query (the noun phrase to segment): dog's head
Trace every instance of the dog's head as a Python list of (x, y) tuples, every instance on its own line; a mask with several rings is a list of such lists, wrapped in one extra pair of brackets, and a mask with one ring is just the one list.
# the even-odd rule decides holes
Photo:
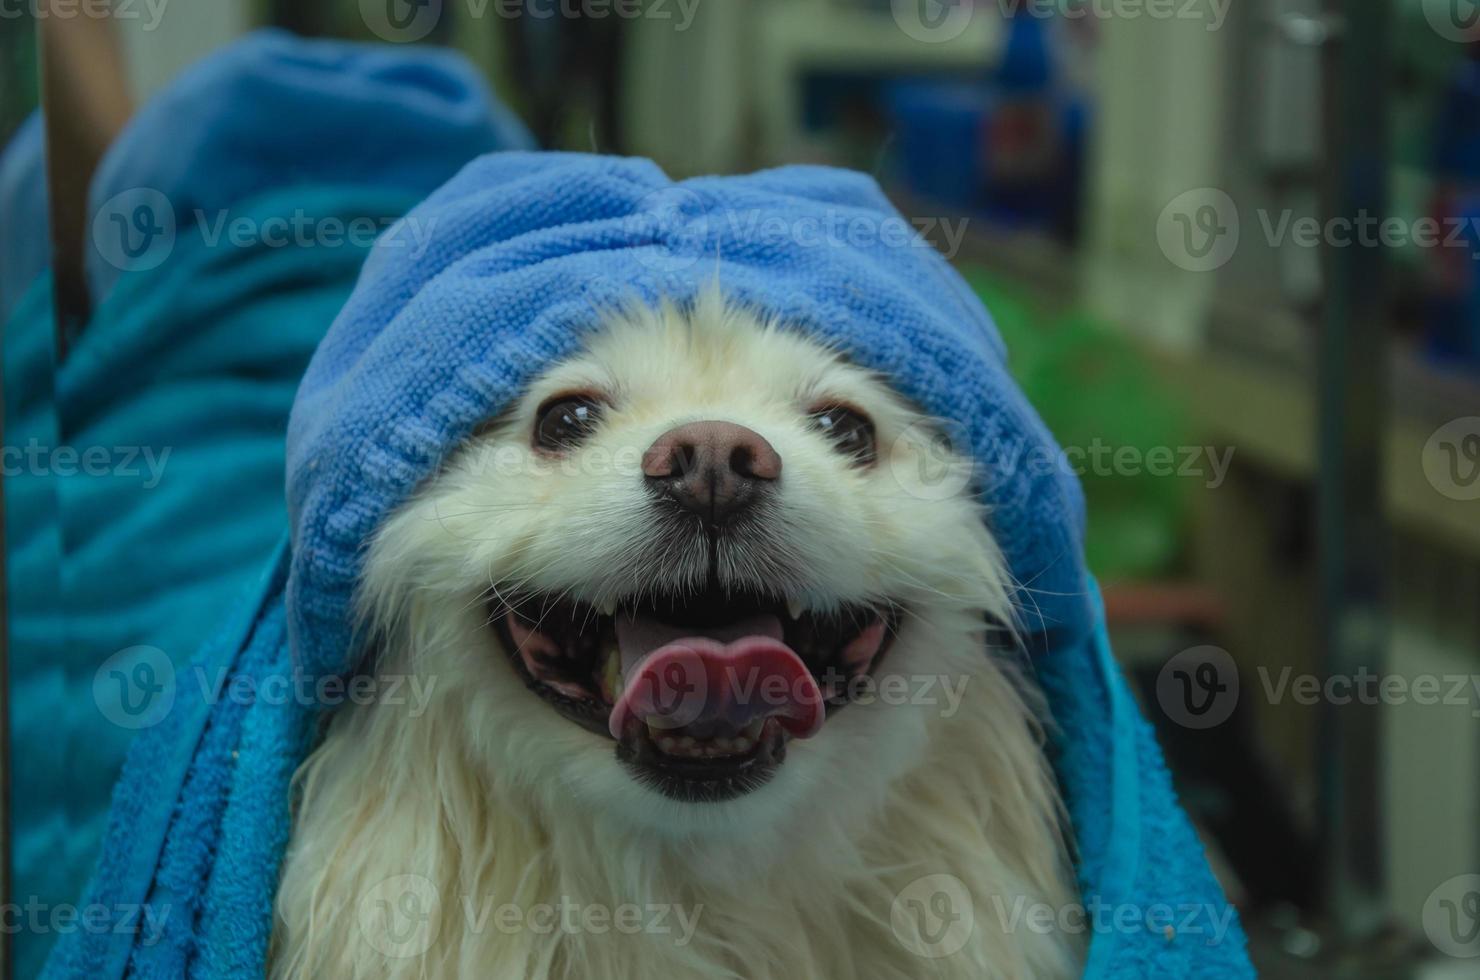
[[(863, 809), (921, 758), (956, 692), (984, 660), (984, 625), (1010, 618), (1005, 568), (978, 506), (954, 475), (966, 463), (943, 452), (936, 429), (882, 380), (805, 337), (708, 297), (694, 306), (609, 316), (580, 356), (552, 367), (388, 522), (371, 547), (363, 586), (363, 607), (382, 639), (382, 670), (415, 672), (430, 679), (437, 722), (459, 726), (472, 763), (492, 778), (530, 791), (547, 807), (581, 808), (650, 828), (696, 832), (740, 826), (775, 832), (775, 815), (805, 813), (808, 806)], [(931, 469), (952, 479), (953, 493), (919, 477)]]

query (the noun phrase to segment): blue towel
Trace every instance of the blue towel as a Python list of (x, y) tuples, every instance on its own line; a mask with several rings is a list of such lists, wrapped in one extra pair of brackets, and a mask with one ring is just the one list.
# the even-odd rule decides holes
[[(25, 124), (0, 160), (0, 309), (11, 314), (5, 325), (6, 539), (10, 581), (15, 893), (20, 904), (47, 908), (45, 919), (23, 918), (15, 943), (18, 977), (36, 977), (57, 932), (49, 912), (78, 901), (100, 853), (111, 790), (136, 731), (155, 720), (116, 685), (131, 678), (179, 672), (258, 577), (287, 524), (282, 485), (286, 421), (294, 393), (314, 349), (352, 289), (372, 237), (471, 159), (491, 149), (529, 146), (528, 135), (492, 100), (471, 65), (447, 52), (300, 40), (265, 31), (230, 46), (191, 70), (139, 112), (103, 160), (90, 195), (105, 218), (119, 202), (160, 204), (149, 223), (175, 230), (134, 257), (119, 249), (106, 220), (90, 235), (94, 315), (58, 373), (55, 367), (39, 116)], [(231, 239), (231, 225), (252, 233)]]
[[(1178, 805), (1159, 752), (1111, 656), (1095, 587), (1081, 560), (1082, 499), (1066, 468), (1040, 465), (1058, 450), (1006, 372), (1004, 350), (985, 310), (944, 260), (914, 238), (870, 178), (837, 170), (801, 167), (675, 183), (648, 161), (561, 154), (501, 153), (479, 158), (419, 205), (372, 251), (353, 293), (313, 357), (290, 417), (287, 452), (289, 534), (253, 596), (202, 651), (192, 672), (226, 676), (247, 692), (284, 679), (352, 673), (364, 657), (352, 629), (351, 599), (365, 543), (383, 521), (479, 423), (496, 413), (552, 362), (578, 349), (598, 309), (634, 299), (688, 302), (717, 278), (724, 291), (882, 372), (906, 395), (954, 425), (956, 439), (982, 465), (984, 501), (1020, 589), (1033, 661), (1059, 724), (1052, 753), (1079, 844), (1079, 874), (1091, 939), (1087, 976), (1098, 978), (1250, 977), (1241, 932)], [(310, 746), (319, 715), (313, 706), (275, 697), (214, 698), (196, 684), (180, 684), (166, 717), (135, 742), (115, 797), (111, 826), (89, 901), (107, 911), (146, 909), (116, 933), (97, 929), (66, 936), (48, 967), (54, 977), (261, 977), (272, 923), (271, 899), (287, 837), (289, 777)], [(413, 258), (396, 239), (418, 228), (435, 229), (428, 248)]]

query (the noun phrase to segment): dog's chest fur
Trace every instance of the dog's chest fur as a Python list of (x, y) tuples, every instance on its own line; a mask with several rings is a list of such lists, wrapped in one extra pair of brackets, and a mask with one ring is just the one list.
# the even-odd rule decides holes
[[(749, 841), (732, 852), (700, 838), (681, 843), (610, 827), (582, 806), (547, 809), (548, 797), (455, 763), (459, 745), (439, 745), (442, 761), (402, 768), (391, 760), (395, 753), (426, 751), (452, 732), (434, 720), (416, 726), (380, 706), (340, 720), (304, 772), (310, 804), (299, 817), (279, 896), (272, 968), (273, 977), (569, 978), (742, 977), (752, 980), (807, 978), (1004, 977), (1045, 978), (1076, 976), (1083, 955), (1079, 939), (1027, 929), (1020, 911), (1040, 905), (1056, 910), (1075, 900), (1063, 856), (1053, 788), (1022, 703), (997, 666), (986, 660), (958, 714), (940, 727), (932, 761), (853, 813), (800, 813), (782, 839)], [(399, 770), (389, 783), (374, 777), (388, 764)]]
[[(1010, 575), (975, 499), (917, 482), (937, 453), (927, 420), (883, 383), (825, 348), (710, 297), (691, 310), (664, 308), (610, 324), (579, 359), (555, 367), (385, 523), (364, 562), (362, 609), (379, 643), (378, 675), (418, 679), (427, 699), (345, 706), (298, 775), (293, 831), (277, 898), (270, 974), (278, 979), (495, 977), (499, 980), (723, 978), (770, 980), (1075, 976), (1081, 957), (1080, 939), (1031, 927), (1075, 899), (1061, 806), (1043, 748), (1038, 698), (988, 646), (983, 623), (1013, 621)], [(510, 583), (581, 598), (593, 610), (675, 581), (709, 548), (708, 575), (815, 607), (868, 601), (904, 611), (886, 654), (858, 677), (900, 681), (893, 698), (853, 699), (791, 745), (767, 779), (724, 801), (675, 798), (627, 764), (621, 740), (573, 724), (520, 680), (485, 608)], [(763, 513), (704, 541), (679, 537), (643, 479), (611, 464), (697, 419), (744, 424), (785, 462)], [(556, 465), (533, 454), (541, 404), (599, 388), (602, 417)], [(818, 407), (844, 405), (870, 418), (878, 452), (845, 454), (817, 424)]]

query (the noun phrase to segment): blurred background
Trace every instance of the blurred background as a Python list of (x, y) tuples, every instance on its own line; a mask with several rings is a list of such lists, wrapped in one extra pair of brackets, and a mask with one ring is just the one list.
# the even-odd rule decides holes
[[(543, 147), (649, 156), (675, 177), (813, 161), (868, 171), (982, 296), (1010, 346), (1014, 372), (1081, 474), (1089, 505), (1089, 563), (1102, 584), (1117, 651), (1140, 691), (1223, 882), (1243, 913), (1264, 976), (1480, 977), (1480, 5), (1471, 0), (1241, 0), (344, 0), (37, 2), (0, 4), (0, 144), (20, 139), (43, 96), (53, 110), (52, 185), (83, 181), (127, 119), (190, 64), (254, 28), (273, 25), (301, 35), (453, 48), (467, 56)], [(59, 818), (28, 786), (70, 759), (26, 757), (26, 710), (72, 682), (84, 691), (116, 647), (69, 649), (61, 676), (49, 670), (22, 618), (64, 614), (67, 541), (36, 544), (34, 518), (17, 515), (11, 457), (7, 455), (12, 752), (11, 895), (74, 901), (78, 875), (47, 869), (88, 863), (85, 806)], [(7, 342), (6, 423), (28, 413), (17, 392), (42, 384)], [(53, 571), (16, 576), (20, 548), (53, 549)], [(47, 943), (18, 936), (17, 976), (31, 976)], [(125, 81), (101, 85), (65, 77), (68, 64)], [(65, 321), (65, 269), (54, 270)], [(7, 424), (6, 451), (23, 442)], [(65, 330), (49, 356), (66, 355)]]

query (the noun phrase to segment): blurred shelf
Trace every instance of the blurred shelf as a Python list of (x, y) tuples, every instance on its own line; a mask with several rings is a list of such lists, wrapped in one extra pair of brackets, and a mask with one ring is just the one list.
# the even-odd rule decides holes
[[(1178, 379), (1202, 424), (1240, 452), (1246, 452), (1280, 474), (1293, 479), (1312, 479), (1315, 473), (1315, 414), (1312, 375), (1243, 355), (1207, 350), (1175, 356)], [(1392, 415), (1386, 426), (1383, 480), (1389, 513), (1394, 523), (1473, 554), (1480, 554), (1480, 501), (1457, 500), (1440, 493), (1427, 481), (1421, 456), (1432, 433), (1444, 422), (1480, 411), (1480, 381), (1440, 372), (1395, 343), (1390, 376)]]
[(902, 23), (890, 10), (915, 10), (915, 4), (899, 4), (884, 9), (819, 0), (783, 0), (758, 6), (753, 74), (764, 156), (771, 161), (788, 160), (791, 147), (802, 139), (802, 78), (815, 71), (934, 73), (977, 69), (984, 71), (996, 61), (1004, 37), (1003, 20), (994, 6), (965, 7), (966, 20), (958, 24), (943, 23), (936, 26)]
[[(1251, 309), (1220, 302), (1210, 318), (1209, 343), (1187, 351), (1155, 340), (1128, 324), (1113, 324), (1181, 391), (1199, 424), (1212, 436), (1288, 480), (1313, 480), (1316, 468), (1316, 428), (1312, 334), (1298, 315), (1288, 311)], [(1480, 501), (1455, 500), (1439, 492), (1427, 481), (1422, 460), (1423, 449), (1436, 429), (1454, 418), (1480, 415), (1480, 376), (1437, 368), (1396, 337), (1391, 344), (1389, 385), (1391, 416), (1386, 427), (1384, 489), (1392, 523), (1473, 555), (1480, 555)], [(1033, 291), (1050, 310), (1077, 305), (1081, 295), (1078, 258), (1054, 240), (981, 229), (978, 221), (969, 227), (957, 258)], [(904, 213), (915, 216), (950, 212), (896, 195)]]
[(913, 8), (911, 4), (893, 5), (889, 8), (854, 6), (823, 0), (791, 0), (768, 6), (762, 20), (763, 47), (770, 53), (779, 52), (782, 61), (811, 67), (834, 66), (857, 70), (861, 63), (871, 68), (900, 68), (936, 70), (987, 66), (996, 53), (1003, 33), (1003, 19), (985, 5), (968, 11), (965, 22), (954, 26), (949, 15), (938, 25), (901, 23), (891, 12), (894, 7)]

